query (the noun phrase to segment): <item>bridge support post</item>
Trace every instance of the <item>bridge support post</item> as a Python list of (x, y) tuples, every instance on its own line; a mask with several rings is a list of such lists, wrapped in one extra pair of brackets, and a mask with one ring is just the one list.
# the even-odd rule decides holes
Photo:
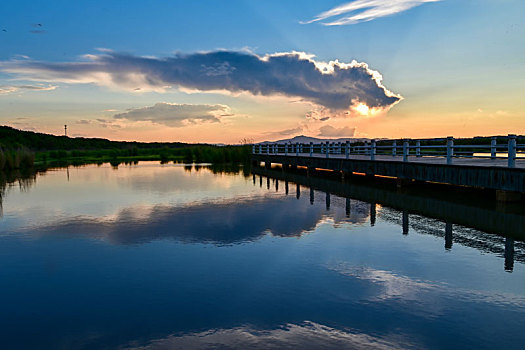
[(371, 139), (370, 152), (370, 158), (372, 161), (375, 160), (376, 152), (376, 141), (374, 138), (372, 141)]
[(348, 159), (349, 159), (350, 151), (350, 142), (348, 141), (346, 141), (345, 146), (345, 158)]
[(505, 261), (505, 271), (511, 272), (513, 271), (514, 263), (514, 239), (512, 238), (507, 237), (505, 241), (505, 249), (504, 253)]
[(497, 139), (496, 137), (492, 137), (491, 140), (491, 159), (496, 159), (497, 147)]
[(370, 203), (370, 224), (371, 226), (375, 226), (376, 220), (376, 203)]
[(508, 166), (509, 168), (513, 168), (515, 167), (516, 153), (516, 135), (510, 134), (508, 136)]
[(407, 162), (408, 161), (409, 149), (409, 144), (408, 140), (404, 140), (403, 145), (403, 162)]
[(447, 165), (451, 165), (454, 153), (453, 147), (454, 149), (454, 143), (453, 138), (454, 137), (450, 136), (448, 137), (447, 138), (447, 143), (446, 147), (447, 151)]
[(403, 235), (408, 235), (409, 231), (409, 216), (407, 211), (403, 211), (402, 214), (402, 231)]
[(392, 156), (395, 157), (396, 157), (397, 153), (397, 142), (395, 139), (392, 144)]
[(446, 250), (450, 250), (452, 248), (453, 242), (453, 230), (452, 223), (448, 222), (446, 222), (445, 225), (445, 248)]
[(313, 155), (313, 142), (310, 142), (310, 146), (309, 153), (311, 154), (309, 154), (311, 158)]
[(416, 142), (416, 157), (421, 157), (421, 142), (422, 141), (418, 140)]

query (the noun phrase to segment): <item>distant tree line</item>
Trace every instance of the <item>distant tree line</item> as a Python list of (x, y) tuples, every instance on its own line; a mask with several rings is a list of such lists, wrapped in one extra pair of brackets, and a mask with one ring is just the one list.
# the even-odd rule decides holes
[(140, 160), (159, 160), (163, 162), (173, 161), (191, 163), (245, 163), (249, 161), (251, 149), (250, 145), (232, 146), (219, 146), (204, 144), (190, 144), (175, 142), (171, 143), (111, 141), (106, 139), (96, 138), (73, 138), (19, 130), (5, 126), (0, 126), (0, 170), (8, 170), (26, 168), (36, 165), (44, 165), (56, 162), (78, 164), (109, 162), (116, 164), (122, 162)]

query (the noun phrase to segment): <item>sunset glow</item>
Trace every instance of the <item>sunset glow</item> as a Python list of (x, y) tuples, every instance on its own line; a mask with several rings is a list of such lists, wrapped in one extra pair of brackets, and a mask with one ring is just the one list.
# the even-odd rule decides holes
[[(197, 3), (161, 2), (156, 12), (143, 3), (132, 0), (126, 8), (97, 1), (105, 12), (84, 13), (80, 4), (34, 4), (10, 1), (0, 4), (1, 13), (10, 13), (0, 27), (0, 124), (60, 135), (66, 123), (71, 136), (102, 137), (117, 140), (235, 143), (244, 137), (258, 141), (290, 138), (298, 135), (315, 136), (353, 132), (370, 137), (433, 137), (451, 135), (458, 137), (494, 134), (525, 133), (525, 111), (524, 87), (520, 80), (525, 74), (523, 43), (525, 27), (521, 26), (525, 3), (518, 1), (501, 2), (484, 0), (482, 6), (475, 3), (431, 0), (407, 1), (343, 1), (329, 5), (313, 0), (300, 7), (281, 1), (267, 1), (263, 7), (242, 2), (209, 4), (206, 12)], [(161, 106), (186, 106), (188, 114), (180, 109)], [(487, 32), (486, 23), (493, 23)]]

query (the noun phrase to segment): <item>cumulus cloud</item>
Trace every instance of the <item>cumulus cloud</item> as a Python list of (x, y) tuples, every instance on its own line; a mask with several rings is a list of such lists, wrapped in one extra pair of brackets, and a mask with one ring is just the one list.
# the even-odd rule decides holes
[(425, 3), (442, 1), (440, 0), (355, 0), (333, 8), (319, 14), (312, 20), (300, 23), (306, 24), (316, 22), (320, 22), (324, 25), (330, 26), (347, 25), (374, 20), (378, 18), (393, 15), (410, 9)]
[(125, 119), (131, 121), (148, 121), (173, 127), (178, 127), (186, 125), (206, 123), (217, 123), (221, 121), (221, 117), (232, 116), (229, 107), (225, 105), (189, 104), (156, 103), (155, 105), (146, 107), (131, 109), (125, 112), (114, 115), (114, 119)]
[(14, 85), (8, 86), (4, 85), (0, 85), (0, 94), (5, 94), (17, 92), (22, 90), (31, 91), (46, 91), (55, 90), (57, 86), (47, 85), (49, 86), (28, 85)]
[(320, 128), (320, 132), (317, 136), (332, 137), (353, 137), (355, 133), (355, 128), (348, 127), (336, 128), (332, 126), (328, 125), (327, 125)]
[(388, 109), (400, 100), (401, 96), (392, 93), (381, 84), (382, 76), (376, 71), (370, 69), (367, 64), (355, 61), (344, 63), (337, 60), (328, 62), (316, 61), (313, 56), (300, 52), (288, 52), (259, 56), (250, 52), (218, 51), (203, 53), (181, 54), (165, 58), (143, 57), (106, 51), (100, 54), (84, 56), (85, 61), (77, 62), (43, 62), (24, 60), (16, 60), (0, 62), (0, 70), (33, 80), (72, 83), (89, 83), (126, 89), (132, 91), (163, 91), (174, 86), (187, 91), (200, 91), (238, 93), (245, 92), (258, 96), (271, 96), (278, 95), (296, 98), (335, 111), (346, 110), (362, 102), (371, 108)]

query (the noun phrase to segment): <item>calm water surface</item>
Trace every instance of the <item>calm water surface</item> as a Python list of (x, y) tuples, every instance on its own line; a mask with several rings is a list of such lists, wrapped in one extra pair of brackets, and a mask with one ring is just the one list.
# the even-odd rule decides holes
[[(525, 245), (515, 234), (505, 238), (508, 223), (503, 216), (493, 220), (485, 209), (466, 210), (465, 220), (479, 214), (480, 219), (489, 217), (487, 225), (501, 219), (501, 236), (434, 217), (431, 218), (395, 206), (408, 200), (401, 193), (376, 191), (330, 180), (315, 180), (317, 186), (304, 186), (305, 178), (287, 182), (275, 177), (244, 175), (241, 173), (214, 173), (205, 167), (184, 167), (176, 164), (141, 163), (116, 169), (109, 165), (59, 169), (4, 186), (1, 201), (3, 214), (0, 220), (0, 349), (523, 349), (525, 345)], [(388, 199), (392, 206), (345, 197), (329, 191), (332, 187), (342, 191), (344, 186), (364, 195), (370, 193)], [(426, 210), (440, 212), (450, 207), (430, 204)]]

